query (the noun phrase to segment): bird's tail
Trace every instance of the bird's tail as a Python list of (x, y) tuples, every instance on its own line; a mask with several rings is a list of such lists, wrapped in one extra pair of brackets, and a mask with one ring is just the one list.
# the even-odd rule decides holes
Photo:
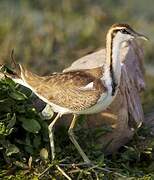
[(12, 68), (9, 68), (5, 65), (0, 65), (0, 73), (1, 73), (5, 76), (10, 78), (14, 80), (15, 79), (21, 79), (21, 68), (20, 64), (17, 63), (14, 58), (14, 50), (12, 50), (11, 55), (11, 60)]

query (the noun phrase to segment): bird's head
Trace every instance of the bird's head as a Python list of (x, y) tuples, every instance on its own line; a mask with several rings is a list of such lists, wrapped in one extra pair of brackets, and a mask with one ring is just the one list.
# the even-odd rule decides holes
[(127, 24), (116, 24), (112, 25), (107, 34), (107, 36), (109, 36), (113, 39), (111, 40), (116, 39), (121, 43), (125, 41), (126, 41), (136, 38), (140, 38), (146, 40), (147, 40), (149, 39), (145, 36), (135, 31)]

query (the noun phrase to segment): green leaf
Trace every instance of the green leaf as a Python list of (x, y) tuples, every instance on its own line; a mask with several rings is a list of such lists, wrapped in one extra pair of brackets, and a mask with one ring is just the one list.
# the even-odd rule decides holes
[(34, 150), (32, 146), (24, 146), (26, 152), (30, 153), (31, 154), (35, 153), (34, 152)]
[(6, 127), (5, 127), (4, 123), (0, 122), (0, 135), (4, 135), (6, 131)]
[(39, 122), (34, 119), (25, 119), (25, 121), (23, 121), (22, 126), (24, 129), (30, 132), (34, 133), (38, 133), (41, 128), (40, 124), (38, 123)]
[(14, 91), (16, 92), (11, 92), (9, 95), (10, 97), (16, 100), (20, 100), (18, 101), (23, 100), (27, 99), (27, 96), (24, 94), (18, 91)]
[(13, 89), (14, 89), (16, 84), (11, 78), (6, 77), (3, 82), (6, 82), (4, 83), (8, 85)]
[(34, 137), (33, 140), (33, 145), (35, 148), (39, 148), (39, 147), (41, 143), (41, 137), (42, 136), (38, 135)]
[(26, 134), (25, 143), (27, 146), (31, 146), (31, 144), (30, 133), (27, 132)]
[(9, 125), (8, 123), (7, 128), (9, 128), (9, 129), (13, 127), (15, 125), (16, 121), (16, 116), (14, 112), (13, 116), (9, 122)]
[(5, 101), (9, 98), (3, 98), (5, 99), (0, 99), (0, 103), (6, 102)]
[(14, 145), (15, 144), (11, 144), (7, 147), (6, 151), (6, 155), (9, 156), (11, 156), (13, 154), (19, 153), (19, 148)]

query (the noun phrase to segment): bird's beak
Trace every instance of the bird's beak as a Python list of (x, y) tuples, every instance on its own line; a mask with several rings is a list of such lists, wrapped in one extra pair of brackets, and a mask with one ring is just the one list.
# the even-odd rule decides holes
[(136, 32), (134, 32), (134, 36), (135, 38), (139, 38), (145, 40), (145, 41), (149, 41), (149, 40), (146, 36)]

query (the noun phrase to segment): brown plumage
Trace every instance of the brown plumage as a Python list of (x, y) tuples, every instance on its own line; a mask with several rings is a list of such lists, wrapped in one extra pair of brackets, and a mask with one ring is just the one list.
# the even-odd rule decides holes
[[(101, 68), (98, 68), (90, 70), (66, 72), (67, 73), (57, 73), (50, 76), (46, 76), (42, 77), (36, 75), (30, 72), (21, 66), (21, 77), (25, 82), (31, 86), (34, 92), (38, 95), (45, 98), (46, 100), (55, 104), (69, 109), (74, 112), (77, 112), (88, 108), (96, 104), (102, 93), (106, 91), (106, 89), (100, 78), (102, 74)], [(93, 83), (93, 87), (91, 88), (85, 88), (89, 83)]]
[(111, 28), (112, 30), (112, 28), (116, 28), (120, 27), (121, 28), (122, 27), (126, 27), (124, 28), (130, 29), (134, 31), (128, 24), (122, 23), (116, 23), (112, 25)]

